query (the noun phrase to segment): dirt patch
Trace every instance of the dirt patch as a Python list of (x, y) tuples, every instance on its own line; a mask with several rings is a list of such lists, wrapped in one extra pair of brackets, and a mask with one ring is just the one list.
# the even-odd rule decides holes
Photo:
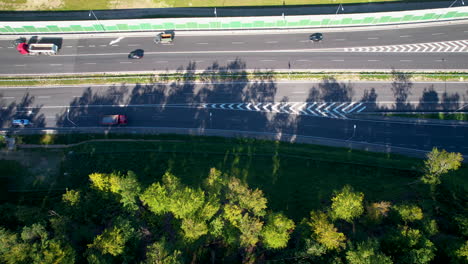
[(172, 5), (164, 1), (142, 0), (112, 0), (108, 2), (108, 4), (109, 8), (114, 9), (123, 9), (142, 8), (163, 8), (172, 7)]

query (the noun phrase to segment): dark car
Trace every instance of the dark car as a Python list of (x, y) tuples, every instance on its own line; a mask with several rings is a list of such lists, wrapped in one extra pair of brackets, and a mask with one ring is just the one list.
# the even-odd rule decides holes
[(315, 33), (311, 35), (310, 35), (309, 39), (311, 40), (309, 41), (318, 42), (319, 42), (323, 40), (323, 34), (321, 33)]
[(130, 59), (139, 59), (143, 58), (144, 54), (144, 51), (140, 49), (137, 50), (133, 51), (128, 55), (129, 60)]

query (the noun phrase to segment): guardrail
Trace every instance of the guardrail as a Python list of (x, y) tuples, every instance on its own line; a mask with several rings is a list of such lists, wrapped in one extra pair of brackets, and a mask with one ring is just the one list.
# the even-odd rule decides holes
[(309, 28), (364, 26), (414, 23), (468, 19), (468, 7), (459, 7), (393, 12), (347, 14), (327, 15), (293, 16), (242, 17), (180, 18), (143, 19), (123, 20), (97, 20), (99, 19), (80, 21), (72, 21), (4, 22), (0, 22), (0, 34), (16, 35), (18, 34), (77, 33), (151, 31), (174, 30), (227, 30), (252, 29)]

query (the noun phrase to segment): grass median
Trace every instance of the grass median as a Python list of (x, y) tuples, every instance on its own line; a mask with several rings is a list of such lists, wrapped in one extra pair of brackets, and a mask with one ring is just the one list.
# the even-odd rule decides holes
[[(381, 2), (393, 2), (397, 0), (339, 0), (276, 0), (188, 0), (176, 0), (154, 1), (124, 0), (126, 1), (104, 0), (85, 1), (77, 0), (56, 0), (47, 2), (47, 4), (41, 0), (34, 0), (30, 1), (20, 0), (2, 0), (0, 3), (0, 10), (11, 11), (11, 10), (22, 11), (30, 10), (39, 11), (62, 11), (85, 10), (125, 9), (138, 8), (159, 8), (182, 7), (229, 7), (252, 6), (275, 6), (312, 5), (332, 5), (358, 3)], [(402, 2), (410, 2), (419, 0), (407, 0)]]
[(110, 74), (88, 75), (47, 76), (31, 76), (0, 77), (0, 86), (30, 86), (53, 85), (104, 84), (127, 83), (139, 83), (146, 84), (158, 82), (189, 81), (200, 81), (204, 82), (217, 81), (246, 81), (267, 80), (272, 81), (279, 80), (303, 80), (320, 81), (324, 79), (333, 78), (339, 81), (394, 81), (396, 74), (403, 75), (411, 81), (458, 81), (462, 82), (468, 79), (468, 73), (456, 72), (445, 73), (437, 72), (432, 73), (418, 72), (406, 72), (402, 73), (396, 72), (249, 72), (245, 71), (236, 73), (209, 72), (201, 73), (178, 73), (156, 74)]
[(383, 115), (386, 115), (384, 116), (397, 117), (413, 118), (424, 119), (445, 120), (466, 121), (468, 121), (468, 113), (408, 113), (388, 113)]
[[(386, 200), (396, 202), (403, 200), (419, 199), (426, 191), (426, 186), (417, 183), (421, 174), (422, 160), (402, 156), (312, 145), (249, 139), (240, 139), (175, 135), (71, 135), (54, 135), (52, 139), (47, 139), (47, 143), (75, 143), (93, 139), (109, 139), (109, 141), (93, 141), (71, 147), (56, 149), (27, 149), (21, 150), (38, 154), (45, 153), (55, 153), (61, 159), (59, 177), (50, 177), (52, 181), (34, 182), (35, 187), (23, 186), (25, 189), (54, 187), (54, 189), (77, 188), (88, 183), (88, 175), (93, 172), (134, 171), (138, 176), (140, 182), (147, 184), (159, 180), (166, 171), (174, 172), (184, 183), (194, 186), (199, 185), (206, 177), (210, 168), (215, 167), (230, 175), (238, 177), (248, 182), (251, 187), (263, 189), (273, 210), (279, 210), (296, 219), (307, 216), (310, 210), (320, 208), (324, 203), (328, 203), (333, 190), (339, 189), (345, 184), (350, 184), (356, 189), (365, 193), (368, 201)], [(444, 184), (458, 185), (466, 191), (467, 185), (463, 178), (468, 168), (463, 168), (446, 178)], [(41, 136), (23, 136), (22, 141), (26, 143), (41, 143)], [(112, 140), (121, 138), (136, 140), (125, 142)], [(25, 201), (26, 197), (17, 197)]]

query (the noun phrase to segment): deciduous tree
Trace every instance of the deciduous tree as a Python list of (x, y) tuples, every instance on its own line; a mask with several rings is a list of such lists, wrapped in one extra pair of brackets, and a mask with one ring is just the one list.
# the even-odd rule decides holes
[(463, 159), (461, 153), (450, 153), (444, 150), (440, 151), (436, 148), (433, 148), (431, 152), (427, 154), (427, 159), (424, 163), (424, 168), (425, 172), (421, 178), (422, 182), (430, 185), (434, 187), (442, 182), (440, 176), (452, 170), (455, 170), (459, 168)]
[(335, 192), (334, 198), (332, 196), (331, 215), (332, 219), (342, 219), (352, 224), (353, 226), (353, 234), (355, 231), (354, 222), (353, 220), (362, 214), (364, 211), (363, 203), (364, 195), (363, 193), (354, 191), (351, 186), (345, 185), (341, 191)]
[(344, 234), (337, 231), (333, 224), (329, 222), (327, 215), (325, 213), (318, 211), (312, 211), (311, 214), (310, 223), (313, 233), (313, 238), (323, 245), (329, 250), (334, 250), (345, 246), (345, 242), (346, 238)]
[(276, 249), (282, 248), (286, 247), (289, 240), (291, 234), (295, 226), (294, 222), (282, 214), (280, 213), (272, 213), (267, 214), (266, 220), (266, 224), (262, 230), (262, 234), (263, 242), (267, 248)]

